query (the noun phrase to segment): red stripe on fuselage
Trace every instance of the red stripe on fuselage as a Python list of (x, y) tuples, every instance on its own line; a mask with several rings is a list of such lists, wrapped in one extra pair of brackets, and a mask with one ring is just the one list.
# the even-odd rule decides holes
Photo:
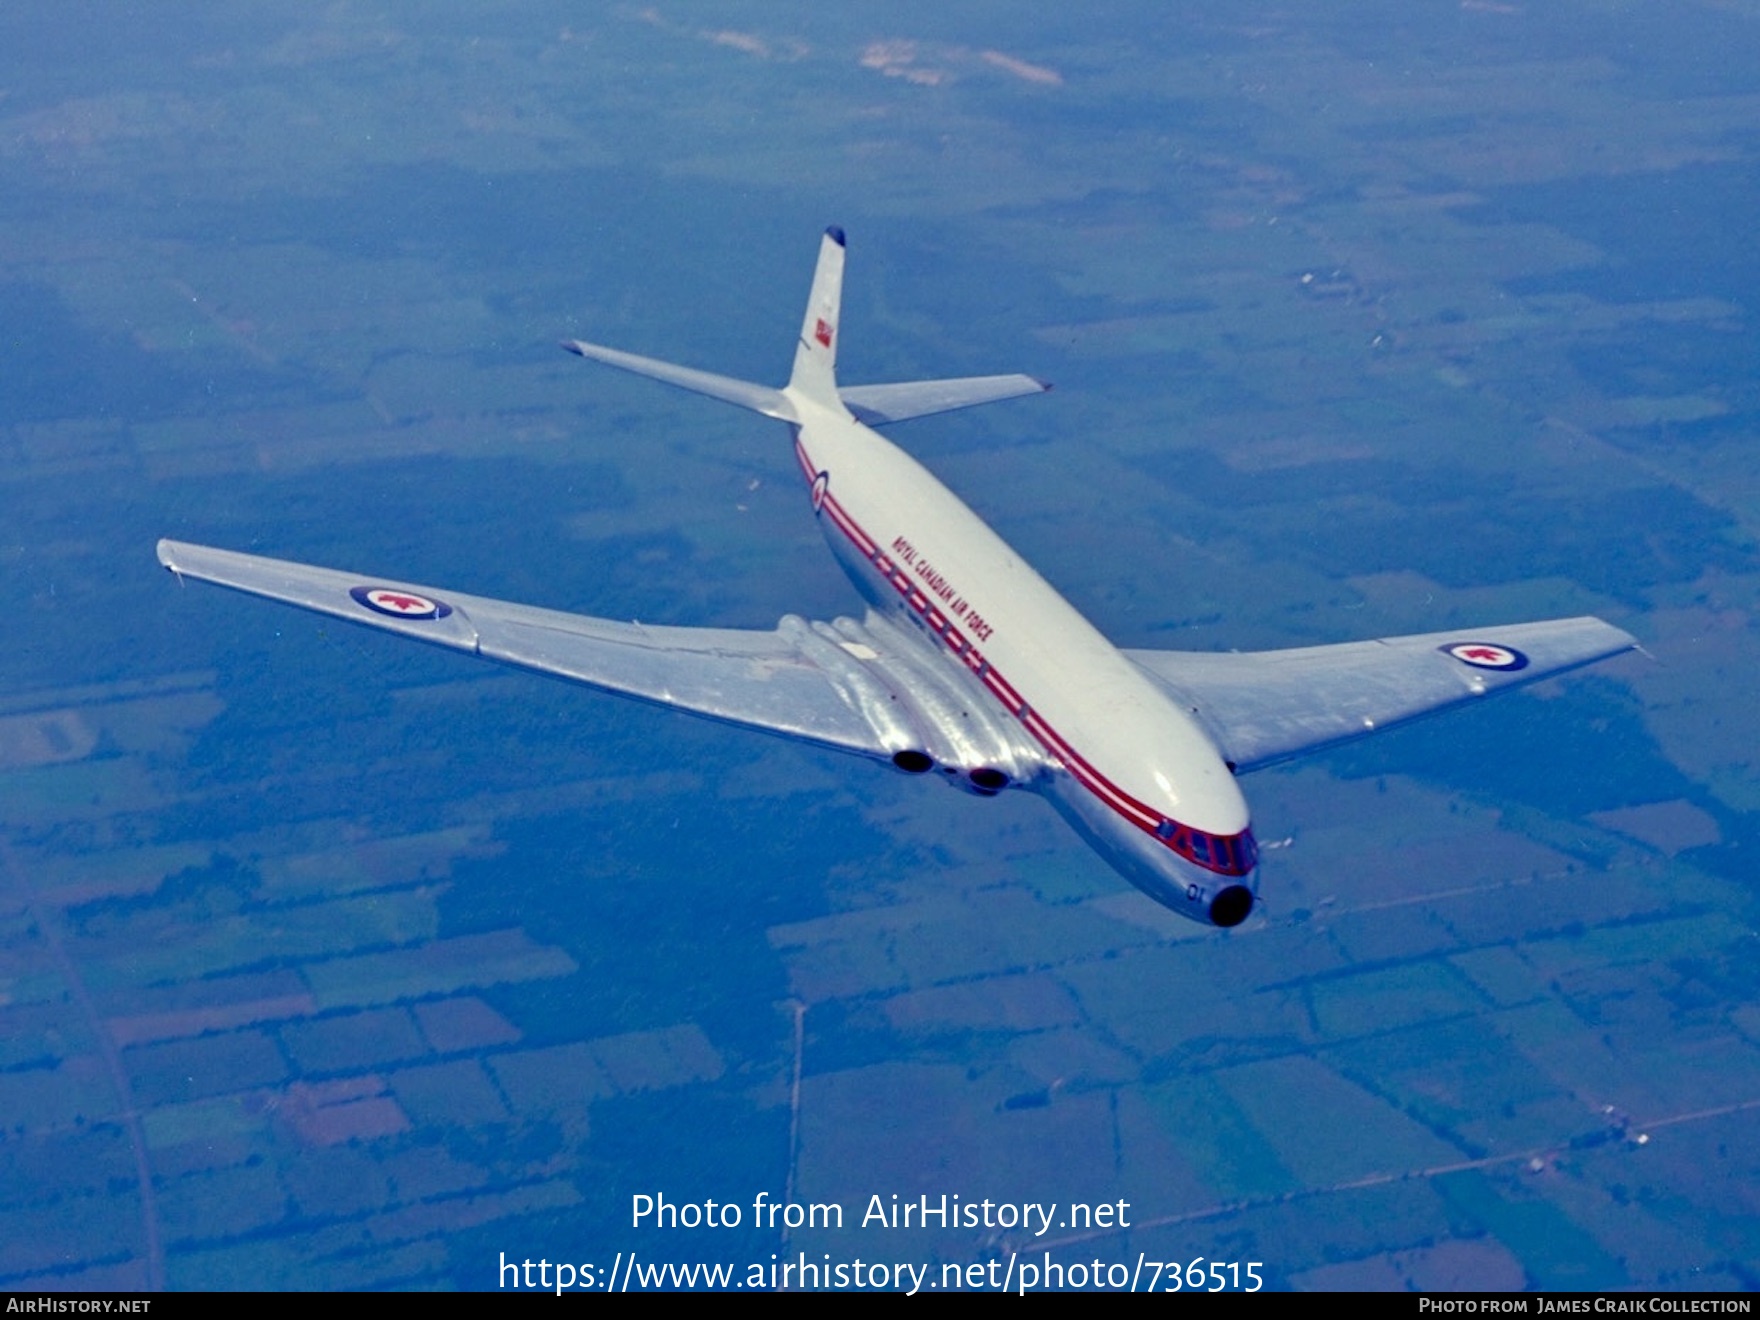
[(1004, 704), (1011, 714), (1022, 716), (1025, 703), (1013, 687), (992, 667), (987, 667), (982, 677), (985, 684)]
[(872, 561), (877, 553), (876, 546), (848, 514), (828, 490), (824, 498), (824, 505), (839, 527), (862, 551), (866, 558)]

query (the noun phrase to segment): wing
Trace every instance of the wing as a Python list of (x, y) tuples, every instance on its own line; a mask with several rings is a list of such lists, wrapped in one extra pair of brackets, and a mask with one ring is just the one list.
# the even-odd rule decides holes
[(692, 713), (846, 751), (888, 759), (908, 741), (886, 708), (885, 698), (854, 660), (799, 619), (789, 615), (774, 632), (649, 626), (597, 619), (217, 549), (163, 540), (157, 545), (160, 562), (181, 578), (194, 578), (481, 657)]
[(856, 419), (871, 427), (1048, 391), (1051, 385), (1026, 375), (1013, 374), (982, 377), (958, 378), (863, 386), (841, 387), (837, 393)]
[(1637, 646), (1632, 636), (1593, 617), (1390, 638), (1373, 641), (1255, 653), (1210, 653), (1128, 650), (1124, 653), (1200, 719), (1230, 764), (1242, 773), (1360, 737), (1406, 721), (1613, 656)]

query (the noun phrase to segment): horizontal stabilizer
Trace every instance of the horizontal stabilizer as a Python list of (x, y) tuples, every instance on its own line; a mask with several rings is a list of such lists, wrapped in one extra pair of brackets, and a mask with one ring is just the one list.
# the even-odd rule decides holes
[(1010, 374), (840, 388), (840, 397), (856, 419), (869, 427), (942, 413), (982, 404), (1044, 392), (1052, 388), (1049, 384), (1023, 374)]
[(578, 340), (562, 341), (562, 347), (580, 356), (746, 408), (757, 413), (791, 423), (798, 420), (794, 409), (782, 391)]
[(1208, 731), (1226, 760), (1241, 773), (1371, 734), (1394, 725), (1598, 661), (1634, 648), (1635, 638), (1597, 618), (1583, 617), (1264, 652), (1218, 653), (1130, 650), (1123, 652), (1191, 712)]

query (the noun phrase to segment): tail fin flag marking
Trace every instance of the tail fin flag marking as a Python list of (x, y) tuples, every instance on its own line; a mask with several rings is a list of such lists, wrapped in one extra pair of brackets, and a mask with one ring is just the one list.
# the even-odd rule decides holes
[(840, 227), (832, 226), (826, 230), (822, 241), (787, 392), (843, 412), (844, 406), (837, 390), (835, 375), (837, 329), (841, 310), (841, 297), (845, 258), (845, 237)]

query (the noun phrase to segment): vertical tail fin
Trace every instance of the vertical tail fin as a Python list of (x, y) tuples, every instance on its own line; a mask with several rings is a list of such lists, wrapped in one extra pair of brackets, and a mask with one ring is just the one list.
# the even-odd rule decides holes
[(841, 409), (835, 375), (836, 350), (841, 304), (841, 293), (845, 256), (845, 235), (840, 228), (833, 226), (825, 230), (788, 387), (789, 391), (819, 403)]

